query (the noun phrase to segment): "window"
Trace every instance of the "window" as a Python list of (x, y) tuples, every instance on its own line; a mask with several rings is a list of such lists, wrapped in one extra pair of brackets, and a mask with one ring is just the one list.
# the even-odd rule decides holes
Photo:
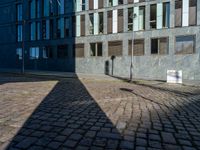
[(176, 0), (175, 3), (175, 26), (178, 27), (182, 26), (182, 0)]
[(42, 35), (43, 39), (46, 39), (44, 40), (49, 39), (50, 39), (50, 20), (43, 20), (42, 23)]
[(45, 47), (43, 47), (43, 54), (42, 52), (43, 56), (44, 59), (53, 58), (53, 49), (51, 47), (47, 46)]
[(156, 4), (152, 5), (150, 7), (150, 28), (152, 29), (156, 29), (157, 20), (156, 16), (157, 18), (157, 13)]
[(82, 0), (82, 5), (81, 3), (82, 10), (85, 10), (85, 4), (86, 6), (85, 0)]
[(64, 14), (65, 12), (64, 13), (64, 8), (65, 4), (64, 3), (65, 1), (64, 0), (60, 0), (58, 4), (57, 3), (58, 9), (58, 14)]
[(119, 9), (118, 12), (118, 33), (124, 32), (123, 31), (123, 22), (124, 24), (123, 17), (123, 9)]
[(17, 25), (17, 42), (22, 42), (23, 39), (22, 35), (23, 37), (23, 27), (20, 23), (20, 25)]
[(68, 45), (59, 45), (57, 48), (57, 57), (63, 59), (67, 58), (68, 56)]
[(170, 26), (170, 4), (168, 1), (167, 3), (163, 3), (163, 19), (162, 17), (163, 23), (163, 28), (169, 28)]
[(22, 21), (22, 4), (17, 4), (17, 21)]
[[(128, 31), (133, 31), (133, 27), (134, 29), (134, 31), (143, 30), (145, 29), (145, 6), (138, 6), (140, 7), (129, 8), (128, 11)], [(134, 21), (133, 19), (134, 17)]]
[(40, 0), (36, 0), (36, 17), (39, 18), (40, 18), (41, 14), (41, 7), (40, 9), (41, 3), (40, 4), (41, 1)]
[(102, 12), (98, 12), (100, 13), (89, 14), (90, 24), (90, 30), (89, 28), (90, 34), (95, 34), (95, 35), (99, 34), (103, 34), (103, 14)]
[(70, 25), (70, 19), (69, 18), (65, 18), (65, 37), (69, 37)]
[(30, 35), (30, 39), (31, 41), (36, 40), (36, 24), (37, 23), (34, 22), (30, 23), (30, 30), (31, 34)]
[(22, 60), (22, 48), (17, 48), (16, 51), (17, 59)]
[(86, 6), (85, 8), (86, 4), (85, 0), (77, 0), (75, 1), (76, 5), (76, 11), (80, 11), (85, 10)]
[(41, 28), (40, 30), (41, 24), (42, 23), (38, 22), (36, 24), (36, 28), (37, 40), (40, 40), (41, 32), (40, 33)]
[(78, 58), (84, 57), (84, 44), (75, 44), (74, 47), (74, 56), (76, 57), (80, 57)]
[[(43, 16), (45, 17), (49, 16), (50, 12), (50, 1), (48, 0), (43, 0)], [(51, 5), (53, 5), (52, 3)]]
[(102, 43), (91, 43), (90, 46), (90, 56), (102, 56)]
[(38, 59), (39, 59), (39, 47), (31, 47), (29, 53), (30, 58), (31, 60)]
[(57, 19), (57, 34), (56, 32), (57, 38), (64, 38), (65, 34), (64, 29), (64, 18), (59, 18), (61, 19)]
[(108, 3), (109, 7), (114, 6), (120, 5), (123, 4), (123, 0), (108, 0)]
[(189, 25), (192, 26), (197, 24), (197, 0), (190, 0), (189, 3)]
[(89, 14), (89, 18), (90, 24), (89, 32), (90, 34), (94, 34), (94, 14)]
[[(134, 40), (133, 55), (136, 56), (140, 56), (144, 55), (144, 39), (137, 39), (135, 40)], [(129, 52), (128, 52), (130, 56), (132, 53), (132, 40), (129, 40)]]
[(35, 0), (31, 0), (29, 4), (30, 10), (30, 18), (32, 19), (36, 18), (36, 1)]
[(168, 54), (168, 38), (154, 38), (156, 39), (151, 39), (151, 54), (158, 54), (163, 55), (164, 54)]
[(122, 56), (122, 41), (112, 41), (108, 42), (108, 55), (110, 56), (114, 55), (115, 56)]
[(140, 2), (145, 2), (147, 0), (137, 0), (139, 1), (136, 0), (134, 3), (134, 0), (126, 0), (128, 1), (128, 5), (129, 4)]
[(194, 53), (195, 45), (195, 37), (194, 35), (190, 35), (188, 36), (182, 36), (176, 37), (176, 44), (175, 53), (178, 54), (190, 54)]

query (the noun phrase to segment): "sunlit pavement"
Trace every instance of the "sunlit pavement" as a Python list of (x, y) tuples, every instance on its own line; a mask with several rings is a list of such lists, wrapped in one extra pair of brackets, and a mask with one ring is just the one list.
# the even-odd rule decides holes
[(31, 78), (7, 75), (0, 75), (0, 149), (26, 150), (27, 149), (35, 150), (46, 149), (54, 150), (61, 149), (78, 149), (82, 150), (89, 149), (95, 150), (108, 149), (125, 149), (148, 150), (164, 149), (169, 150), (200, 150), (200, 88), (198, 87), (175, 85), (170, 85), (160, 82), (145, 82), (129, 83), (118, 80), (111, 81), (82, 79), (83, 80), (73, 79), (66, 79), (54, 80), (43, 78)]

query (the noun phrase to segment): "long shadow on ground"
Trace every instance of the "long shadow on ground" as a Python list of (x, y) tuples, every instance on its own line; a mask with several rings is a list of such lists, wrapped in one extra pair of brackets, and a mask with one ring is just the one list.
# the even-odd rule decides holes
[(29, 117), (23, 126), (20, 130), (12, 140), (6, 149), (8, 150), (13, 149), (18, 149), (22, 150), (29, 149), (33, 149), (37, 150), (44, 149), (81, 149), (81, 150), (89, 148), (92, 149), (104, 148), (108, 148), (119, 149), (119, 141), (122, 137), (109, 119), (103, 111), (98, 105), (88, 92), (82, 83), (77, 79), (72, 79), (70, 80), (60, 80), (54, 88), (35, 110), (33, 114)]

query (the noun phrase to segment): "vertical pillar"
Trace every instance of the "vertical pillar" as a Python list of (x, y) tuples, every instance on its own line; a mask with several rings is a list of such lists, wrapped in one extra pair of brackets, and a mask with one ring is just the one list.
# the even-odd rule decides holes
[(127, 32), (128, 30), (128, 9), (123, 9), (123, 14), (124, 20), (123, 18), (124, 22), (124, 26), (123, 24), (124, 30), (124, 32)]
[(107, 21), (108, 23), (107, 19), (108, 21), (107, 16), (107, 11), (104, 11), (103, 14), (103, 22), (104, 34), (107, 34)]
[(145, 8), (145, 30), (150, 30), (150, 7), (149, 3), (148, 3)]
[(197, 0), (197, 25), (200, 25), (200, 0)]

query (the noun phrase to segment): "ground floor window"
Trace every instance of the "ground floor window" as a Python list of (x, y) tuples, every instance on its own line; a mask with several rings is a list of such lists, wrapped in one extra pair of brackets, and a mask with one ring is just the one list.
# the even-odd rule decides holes
[(111, 56), (122, 56), (122, 41), (112, 41), (108, 42), (108, 55)]
[(52, 47), (48, 46), (44, 47), (43, 47), (42, 51), (43, 57), (44, 59), (53, 58), (53, 51)]
[(17, 59), (22, 60), (22, 48), (17, 48), (16, 51)]
[(68, 45), (59, 45), (57, 48), (57, 57), (63, 59), (68, 57)]
[(187, 36), (182, 36), (176, 37), (176, 41), (175, 54), (190, 54), (194, 53), (195, 45), (195, 37), (194, 35), (191, 35)]
[(31, 47), (29, 53), (30, 59), (33, 59), (31, 60), (35, 59), (39, 59), (39, 47)]
[(158, 54), (163, 55), (164, 54), (168, 54), (168, 38), (164, 37), (165, 38), (155, 38), (151, 39), (151, 54)]
[(74, 51), (73, 52), (74, 57), (84, 57), (84, 44), (75, 44), (73, 47)]
[(90, 46), (90, 56), (102, 56), (102, 43), (91, 43)]
[[(140, 56), (144, 55), (144, 39), (136, 39), (135, 41), (134, 39), (133, 53), (134, 56)], [(129, 40), (129, 52), (128, 52), (130, 56), (132, 53), (132, 40)]]

